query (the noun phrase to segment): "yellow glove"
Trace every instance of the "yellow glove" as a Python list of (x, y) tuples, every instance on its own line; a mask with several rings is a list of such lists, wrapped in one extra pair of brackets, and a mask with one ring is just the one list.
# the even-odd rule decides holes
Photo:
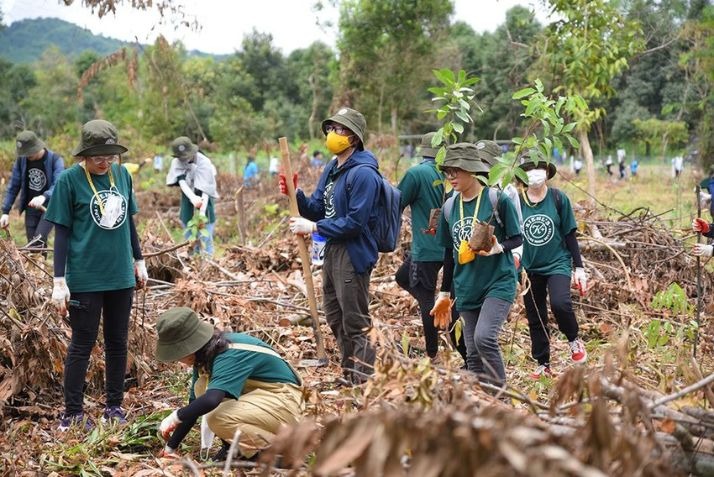
[(434, 317), (434, 326), (438, 329), (448, 329), (451, 319), (451, 309), (453, 301), (450, 298), (448, 292), (440, 292), (435, 304), (429, 314)]

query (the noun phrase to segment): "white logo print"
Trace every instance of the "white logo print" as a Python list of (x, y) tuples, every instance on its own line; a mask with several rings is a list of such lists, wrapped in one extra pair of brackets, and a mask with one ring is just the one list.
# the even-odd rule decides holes
[(30, 190), (35, 191), (42, 191), (47, 183), (46, 175), (42, 169), (36, 168), (32, 168), (28, 170), (28, 186)]
[[(110, 230), (116, 229), (122, 225), (126, 219), (127, 215), (127, 202), (124, 196), (113, 190), (102, 190), (92, 197), (90, 204), (90, 213), (96, 225), (103, 229)], [(105, 209), (105, 214), (110, 214), (114, 217), (109, 225), (106, 219), (103, 220), (102, 210), (97, 202), (98, 195)], [(112, 207), (112, 211), (108, 210), (110, 204), (116, 204), (116, 207)]]
[(473, 217), (466, 217), (461, 219), (455, 223), (452, 229), (452, 238), (454, 249), (458, 250), (459, 246), (462, 241), (468, 241), (473, 233)]
[(325, 187), (324, 197), (325, 203), (325, 218), (331, 218), (335, 216), (336, 212), (334, 202), (334, 195), (333, 190), (334, 186), (334, 182), (328, 182)]
[(524, 232), (526, 240), (531, 246), (542, 246), (548, 244), (553, 237), (554, 233), (554, 225), (553, 221), (549, 216), (542, 214), (538, 214), (528, 217), (524, 222)]

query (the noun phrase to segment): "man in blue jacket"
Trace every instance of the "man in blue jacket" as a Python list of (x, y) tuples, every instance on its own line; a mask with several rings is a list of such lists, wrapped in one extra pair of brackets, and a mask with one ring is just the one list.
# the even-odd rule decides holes
[(2, 207), (2, 216), (0, 216), (0, 228), (6, 228), (9, 224), (9, 213), (19, 193), (20, 199), (17, 207), (21, 213), (25, 211), (25, 224), (27, 240), (35, 247), (44, 248), (53, 225), (43, 219), (45, 208), (51, 196), (56, 182), (59, 176), (64, 169), (64, 164), (61, 156), (46, 148), (45, 144), (31, 131), (21, 131), (16, 138), (16, 153), (18, 157), (13, 167), (11, 178)]
[[(371, 152), (364, 149), (364, 137), (366, 122), (362, 114), (350, 108), (341, 108), (336, 114), (322, 122), (322, 130), (326, 137), (326, 147), (336, 156), (325, 166), (314, 193), (308, 198), (301, 190), (297, 190), (297, 201), (301, 217), (290, 218), (290, 230), (296, 234), (309, 234), (316, 231), (327, 239), (323, 269), (323, 306), (327, 321), (335, 336), (341, 355), (341, 363), (344, 379), (343, 383), (363, 383), (373, 372), (375, 349), (368, 336), (371, 328), (371, 319), (368, 311), (370, 274), (378, 258), (377, 243), (371, 231), (378, 220), (385, 220), (377, 216), (376, 208), (381, 182), (377, 160)], [(284, 175), (280, 180), (281, 192), (287, 193)]]

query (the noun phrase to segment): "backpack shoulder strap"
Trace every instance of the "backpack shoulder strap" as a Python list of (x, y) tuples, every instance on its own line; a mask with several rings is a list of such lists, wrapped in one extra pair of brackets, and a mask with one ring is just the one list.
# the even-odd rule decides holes
[(266, 354), (280, 359), (285, 362), (290, 369), (293, 373), (298, 381), (301, 386), (302, 384), (302, 380), (300, 376), (290, 363), (286, 360), (282, 358), (279, 354), (272, 349), (257, 345), (250, 344), (244, 343), (231, 343), (227, 346), (231, 349), (233, 349), (254, 352)]
[(442, 207), (442, 215), (448, 223), (450, 219), (453, 208), (455, 201), (456, 196), (457, 197), (458, 193), (454, 193), (445, 201)]
[(488, 190), (489, 199), (491, 204), (494, 216), (499, 226), (503, 227), (503, 223), (500, 217), (500, 214), (498, 210), (498, 203), (500, 192), (497, 188), (493, 187), (489, 187)]
[(551, 188), (556, 206), (556, 208), (558, 215), (562, 217), (562, 204), (563, 202), (562, 193), (559, 189), (552, 187)]

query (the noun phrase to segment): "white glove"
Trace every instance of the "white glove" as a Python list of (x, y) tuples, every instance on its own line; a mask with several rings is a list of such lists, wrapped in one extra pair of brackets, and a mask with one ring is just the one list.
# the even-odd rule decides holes
[(41, 207), (45, 203), (46, 199), (44, 195), (38, 195), (31, 199), (29, 203), (28, 202), (28, 206), (33, 208), (37, 208)]
[(695, 244), (692, 249), (692, 254), (696, 256), (707, 257), (712, 257), (714, 250), (714, 246), (710, 245), (702, 244)]
[(307, 235), (317, 230), (315, 222), (309, 220), (302, 217), (291, 217), (289, 220), (289, 227), (291, 231), (295, 234)]
[(135, 260), (134, 263), (135, 272), (135, 276), (137, 280), (137, 284), (138, 288), (143, 288), (146, 284), (148, 280), (148, 274), (144, 259), (139, 260)]
[(2, 214), (4, 215), (0, 216), (0, 228), (7, 228), (9, 224), (9, 215), (7, 214)]
[(492, 245), (491, 249), (487, 251), (483, 251), (483, 250), (478, 252), (478, 255), (483, 256), (489, 256), (502, 253), (503, 251), (503, 247), (498, 241), (495, 235), (493, 236), (492, 237)]
[(704, 207), (708, 206), (712, 199), (712, 196), (708, 193), (704, 191), (700, 191), (699, 201), (701, 206)]
[(172, 433), (181, 422), (177, 415), (177, 410), (175, 410), (160, 422), (159, 431), (162, 437), (166, 440), (168, 440)]
[(581, 267), (576, 267), (574, 273), (574, 281), (583, 295), (587, 290), (587, 276), (585, 270)]
[(67, 303), (70, 298), (70, 291), (68, 288), (64, 277), (57, 277), (53, 278), (54, 285), (51, 299), (55, 305), (62, 316), (65, 316), (67, 312)]
[(210, 449), (214, 440), (215, 434), (209, 427), (206, 415), (203, 415), (201, 419), (200, 430), (201, 442), (200, 446), (202, 450), (205, 449)]

